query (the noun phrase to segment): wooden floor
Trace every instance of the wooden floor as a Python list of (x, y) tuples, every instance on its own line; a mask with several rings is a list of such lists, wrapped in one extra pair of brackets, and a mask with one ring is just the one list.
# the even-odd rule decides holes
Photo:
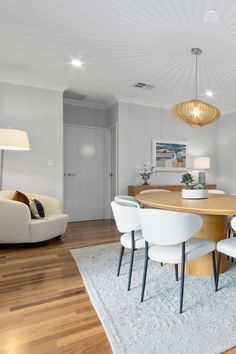
[[(108, 220), (71, 223), (65, 237), (36, 246), (1, 247), (0, 257), (0, 354), (11, 354), (58, 354), (62, 353), (69, 354), (83, 353), (88, 354), (110, 354), (111, 350), (102, 326), (92, 306), (81, 277), (70, 253), (70, 249), (117, 241), (119, 237), (113, 222)], [(226, 353), (236, 354), (236, 349)]]

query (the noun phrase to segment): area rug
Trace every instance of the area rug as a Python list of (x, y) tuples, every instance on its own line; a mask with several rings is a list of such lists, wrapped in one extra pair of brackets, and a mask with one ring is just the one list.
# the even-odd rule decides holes
[(111, 345), (114, 354), (218, 354), (236, 345), (236, 268), (233, 264), (226, 273), (220, 277), (220, 284), (218, 293), (214, 293), (213, 279), (209, 277), (202, 277), (186, 276), (184, 302), (184, 311), (183, 315), (178, 315), (179, 299), (179, 284), (175, 279), (174, 270), (167, 266), (162, 267), (157, 263), (150, 261), (148, 272), (146, 287), (145, 301), (141, 304), (140, 299), (143, 265), (143, 250), (136, 251), (135, 256), (131, 291), (127, 292), (127, 285), (129, 261), (129, 252), (125, 253), (120, 277), (116, 277), (119, 243), (113, 243), (104, 245), (71, 250), (72, 254), (82, 276), (92, 302), (101, 320)]

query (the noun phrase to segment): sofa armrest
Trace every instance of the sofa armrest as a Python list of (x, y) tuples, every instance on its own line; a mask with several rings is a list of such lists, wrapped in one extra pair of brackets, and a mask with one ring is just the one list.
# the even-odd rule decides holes
[(29, 208), (23, 203), (2, 198), (0, 201), (0, 243), (12, 243), (31, 242), (30, 237), (29, 229), (29, 225), (31, 222), (31, 216)]
[(41, 202), (44, 208), (46, 217), (47, 216), (56, 214), (60, 214), (62, 213), (62, 209), (60, 203), (60, 202), (57, 198), (39, 194), (31, 193), (26, 193), (26, 194), (30, 201), (30, 199), (36, 199), (40, 201), (38, 202)]

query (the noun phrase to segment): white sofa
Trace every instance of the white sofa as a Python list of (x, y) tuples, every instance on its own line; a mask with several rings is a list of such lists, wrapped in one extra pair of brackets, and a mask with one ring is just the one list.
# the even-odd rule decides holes
[(45, 218), (41, 219), (31, 219), (31, 214), (28, 206), (23, 203), (11, 200), (15, 192), (16, 191), (0, 191), (0, 243), (34, 243), (44, 241), (61, 235), (65, 233), (68, 221), (68, 215), (62, 213), (62, 212), (59, 200), (53, 197), (38, 194), (23, 192), (30, 199), (38, 199), (42, 204), (45, 211)]

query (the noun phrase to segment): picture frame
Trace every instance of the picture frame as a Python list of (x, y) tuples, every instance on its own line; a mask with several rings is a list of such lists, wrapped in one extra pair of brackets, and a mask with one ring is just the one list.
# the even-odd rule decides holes
[(186, 171), (187, 169), (187, 141), (180, 141), (164, 139), (152, 139), (152, 163), (155, 168), (155, 171)]

